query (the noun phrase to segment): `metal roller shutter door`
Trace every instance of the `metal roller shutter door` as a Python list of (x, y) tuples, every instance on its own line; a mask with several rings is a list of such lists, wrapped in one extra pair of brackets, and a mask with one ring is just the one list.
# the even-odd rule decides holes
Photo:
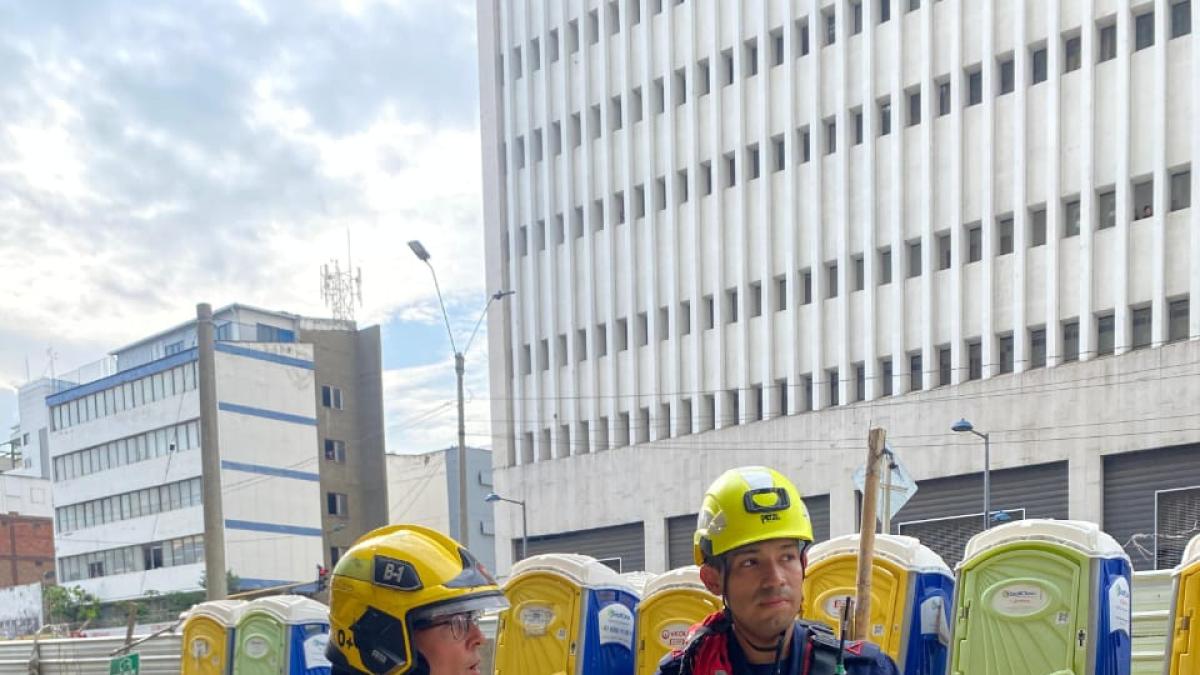
[[(693, 537), (697, 520), (697, 513), (667, 518), (667, 530), (668, 564), (671, 569), (687, 565), (694, 564), (693, 553)], [(828, 539), (829, 533), (829, 497), (828, 494), (802, 497), (808, 509), (813, 528), (814, 540), (818, 542)]]
[(667, 542), (668, 564), (669, 570), (684, 566), (694, 564), (693, 553), (693, 536), (696, 526), (698, 513), (667, 518)]
[(1104, 529), (1126, 548), (1135, 570), (1169, 569), (1177, 563), (1200, 518), (1200, 490), (1185, 490), (1200, 487), (1200, 444), (1180, 446), (1104, 456), (1104, 492), (1103, 507)]
[[(982, 496), (983, 478), (981, 472), (919, 481), (919, 490), (892, 520), (893, 532), (917, 537), (953, 567), (960, 561), (967, 541), (982, 529)], [(1005, 511), (1013, 518), (1054, 518), (1063, 519), (1068, 517), (1068, 464), (1064, 461), (1003, 470), (992, 470), (991, 475), (991, 507), (993, 511)]]
[[(549, 553), (577, 553), (591, 556), (604, 562), (620, 572), (640, 571), (645, 569), (645, 543), (643, 522), (534, 537), (528, 539), (528, 556)], [(521, 540), (516, 539), (512, 542), (515, 560), (520, 558)]]
[(830, 502), (828, 494), (804, 496), (803, 500), (808, 510), (813, 529), (814, 542), (821, 542), (829, 539), (830, 531), (829, 518)]

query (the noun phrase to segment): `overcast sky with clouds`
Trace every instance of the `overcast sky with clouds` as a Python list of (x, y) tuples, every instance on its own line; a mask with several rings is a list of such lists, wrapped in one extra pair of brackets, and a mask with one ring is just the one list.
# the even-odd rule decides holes
[[(347, 229), (365, 282), (358, 323), (383, 325), (385, 402), (389, 452), (414, 452), (446, 447), (455, 442), (453, 364), (429, 274), (404, 244), (420, 237), (433, 256), (456, 330), (468, 333), (485, 301), (474, 0), (176, 1), (12, 2), (0, 4), (0, 256), (5, 261), (0, 311), (0, 435), (16, 420), (15, 386), (51, 370), (61, 373), (99, 359), (111, 349), (193, 317), (197, 301), (219, 306), (235, 302), (315, 316), (329, 315), (319, 296), (318, 269), (332, 257), (346, 258)], [(468, 355), (468, 443), (490, 446), (485, 340), (481, 335)]]

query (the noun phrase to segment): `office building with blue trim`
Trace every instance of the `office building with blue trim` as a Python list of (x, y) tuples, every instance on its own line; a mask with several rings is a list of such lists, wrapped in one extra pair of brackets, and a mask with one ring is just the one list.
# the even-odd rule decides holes
[[(228, 569), (240, 578), (243, 589), (316, 579), (317, 565), (331, 565), (360, 534), (387, 522), (379, 327), (359, 330), (353, 322), (316, 319), (234, 305), (215, 311), (215, 367), (225, 556)], [(88, 381), (61, 378), (45, 400), (49, 417), (49, 458), (53, 491), (58, 582), (80, 586), (106, 601), (199, 588), (204, 568), (204, 528), (201, 484), (199, 379), (194, 320), (113, 351), (108, 375)]]

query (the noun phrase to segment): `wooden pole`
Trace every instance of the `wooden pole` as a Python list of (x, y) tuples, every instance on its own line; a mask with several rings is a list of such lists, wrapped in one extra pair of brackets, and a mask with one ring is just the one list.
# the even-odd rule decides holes
[(862, 501), (862, 517), (860, 529), (860, 545), (857, 572), (857, 595), (855, 604), (853, 634), (855, 640), (864, 640), (868, 638), (871, 609), (871, 574), (874, 554), (879, 485), (879, 465), (882, 458), (886, 439), (886, 432), (880, 428), (874, 428), (869, 431), (867, 461), (864, 491)]

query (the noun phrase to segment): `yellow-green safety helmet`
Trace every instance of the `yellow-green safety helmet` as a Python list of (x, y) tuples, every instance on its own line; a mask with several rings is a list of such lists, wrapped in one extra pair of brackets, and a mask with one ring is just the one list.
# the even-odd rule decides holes
[(326, 654), (335, 667), (365, 673), (395, 675), (412, 672), (419, 661), (413, 643), (413, 631), (453, 614), (505, 609), (509, 604), (493, 578), (472, 554), (448, 536), (431, 529), (415, 525), (394, 525), (373, 530), (362, 537), (346, 552), (333, 569), (330, 585), (330, 615), (331, 631)]
[(715, 480), (705, 493), (698, 518), (693, 549), (695, 563), (699, 565), (747, 544), (781, 538), (811, 542), (813, 538), (810, 517), (798, 491), (791, 481), (775, 470), (761, 466), (747, 466), (728, 470)]

